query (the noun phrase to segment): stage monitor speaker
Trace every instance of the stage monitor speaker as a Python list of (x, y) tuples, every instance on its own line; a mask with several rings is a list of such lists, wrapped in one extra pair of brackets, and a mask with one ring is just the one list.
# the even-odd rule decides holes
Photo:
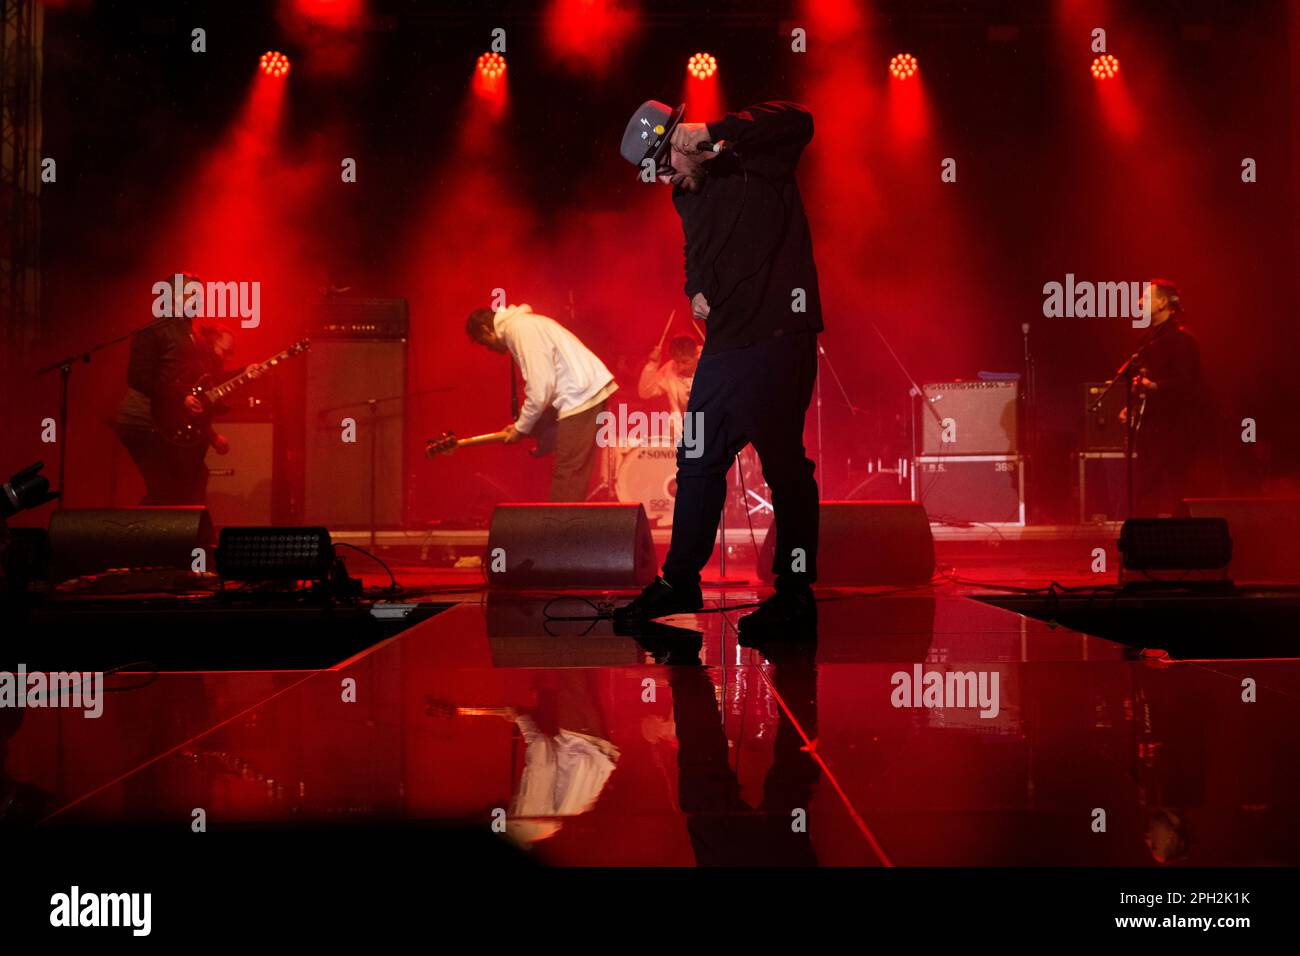
[(922, 455), (995, 455), (1014, 454), (1018, 449), (1017, 406), (1018, 383), (1014, 381), (980, 381), (937, 383), (922, 385), (923, 400), (931, 409), (919, 408), (922, 432)]
[[(342, 340), (314, 341), (306, 360), (303, 522), (336, 529), (370, 527), (372, 472), (375, 527), (400, 528), (404, 517), (404, 424), (406, 348), (404, 340)], [(355, 441), (344, 441), (348, 421)]]
[(236, 525), (269, 525), (272, 521), (274, 442), (275, 425), (270, 422), (227, 421), (220, 424), (220, 431), (229, 439), (230, 449), (226, 455), (220, 455), (210, 448), (205, 461), (209, 471), (207, 504), (214, 526), (218, 528)]
[[(934, 542), (927, 513), (920, 503), (912, 501), (822, 501), (820, 509), (820, 528), (817, 561), (818, 583), (826, 586), (924, 585), (932, 579), (935, 568)], [(775, 525), (766, 534), (760, 554), (758, 572), (765, 581), (771, 581), (776, 532)]]
[(1145, 518), (1129, 519), (1122, 524), (1118, 547), (1123, 559), (1119, 578), (1124, 585), (1186, 585), (1198, 583), (1222, 583), (1228, 580), (1227, 570), (1232, 559), (1233, 545), (1227, 521), (1220, 517), (1202, 518)]
[(1192, 517), (1218, 517), (1226, 520), (1232, 534), (1232, 558), (1229, 571), (1232, 579), (1238, 582), (1300, 583), (1300, 554), (1295, 545), (1300, 539), (1300, 499), (1270, 498), (1190, 498), (1185, 501)]
[(495, 587), (630, 587), (648, 584), (657, 575), (654, 545), (646, 513), (640, 504), (608, 503), (520, 503), (497, 506), (492, 516), (485, 562), (489, 584)]
[(212, 525), (206, 507), (143, 507), (123, 509), (66, 509), (55, 511), (49, 522), (49, 545), (51, 578), (60, 580), (117, 569), (164, 569), (191, 570), (194, 560), (194, 548), (209, 549), (212, 543)]

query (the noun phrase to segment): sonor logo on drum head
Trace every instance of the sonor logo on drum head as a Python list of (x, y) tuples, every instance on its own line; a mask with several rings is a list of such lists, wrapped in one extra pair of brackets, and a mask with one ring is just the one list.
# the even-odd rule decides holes
[(676, 451), (671, 447), (646, 446), (612, 449), (616, 459), (614, 487), (616, 498), (624, 502), (639, 502), (644, 506), (648, 517), (660, 527), (670, 527), (675, 502), (676, 482)]

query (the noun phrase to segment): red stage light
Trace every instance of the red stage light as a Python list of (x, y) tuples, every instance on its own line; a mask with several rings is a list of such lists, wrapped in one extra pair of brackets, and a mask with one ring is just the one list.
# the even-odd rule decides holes
[(489, 80), (495, 80), (504, 74), (506, 67), (505, 59), (501, 54), (494, 52), (481, 54), (477, 62), (477, 69), (483, 78)]
[(1092, 60), (1091, 73), (1095, 79), (1104, 80), (1113, 78), (1118, 74), (1120, 67), (1119, 61), (1114, 55), (1104, 54)]
[(304, 18), (335, 28), (346, 28), (356, 26), (363, 17), (363, 0), (294, 0), (295, 12)]
[(892, 57), (889, 64), (889, 72), (895, 79), (902, 80), (910, 79), (920, 68), (917, 60), (911, 53), (901, 53)]
[(279, 78), (287, 75), (290, 69), (290, 62), (287, 56), (277, 51), (269, 51), (261, 55), (259, 62), (261, 71), (266, 75)]
[(622, 60), (625, 47), (636, 32), (641, 16), (638, 0), (547, 0), (543, 29), (543, 38), (548, 53), (570, 71), (603, 78), (614, 64)]
[(701, 80), (711, 78), (717, 72), (717, 61), (712, 55), (702, 52), (692, 55), (688, 61), (687, 68), (689, 74), (695, 78)]

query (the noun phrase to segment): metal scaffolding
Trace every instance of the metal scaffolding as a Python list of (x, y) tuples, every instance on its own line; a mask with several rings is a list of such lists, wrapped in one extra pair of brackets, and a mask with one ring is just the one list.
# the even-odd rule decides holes
[(32, 344), (41, 335), (40, 288), (40, 255), (41, 99), (43, 8), (34, 0), (0, 0), (3, 11), (3, 41), (0, 45), (0, 374), (7, 378), (26, 364)]

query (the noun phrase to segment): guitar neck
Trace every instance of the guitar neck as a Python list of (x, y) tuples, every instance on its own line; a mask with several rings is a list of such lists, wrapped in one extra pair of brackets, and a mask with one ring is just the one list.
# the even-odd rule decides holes
[(457, 440), (456, 447), (459, 448), (483, 444), (495, 443), (504, 441), (506, 436), (506, 431), (497, 431), (499, 432), (488, 433)]
[[(241, 388), (251, 380), (247, 368), (245, 371), (204, 392), (204, 398), (210, 403), (218, 402)], [(293, 353), (292, 349), (287, 349), (254, 366), (261, 372), (273, 367), (289, 358)]]

